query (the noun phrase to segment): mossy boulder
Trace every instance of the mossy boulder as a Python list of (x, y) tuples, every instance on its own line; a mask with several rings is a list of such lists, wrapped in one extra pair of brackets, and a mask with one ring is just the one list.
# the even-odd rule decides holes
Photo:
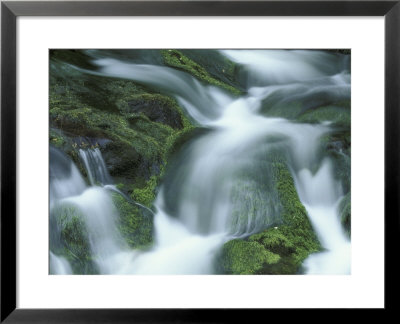
[(183, 124), (180, 113), (176, 108), (176, 102), (173, 100), (165, 96), (159, 95), (141, 94), (143, 95), (138, 95), (127, 102), (128, 107), (126, 109), (128, 113), (143, 114), (148, 117), (152, 121), (161, 123), (169, 126), (176, 129), (180, 129), (183, 128)]
[(72, 267), (73, 273), (86, 274), (94, 274), (98, 273), (98, 269), (93, 259), (88, 233), (83, 215), (76, 206), (67, 203), (63, 203), (53, 207), (51, 211), (50, 224), (51, 228), (50, 249), (57, 254), (65, 257)]
[(266, 249), (261, 245), (256, 242), (245, 241), (241, 240), (233, 240), (226, 243), (223, 248), (219, 262), (225, 274), (257, 274), (266, 264), (269, 265), (275, 264), (280, 261), (280, 256)]
[(239, 78), (240, 74), (241, 65), (228, 59), (225, 55), (221, 54), (219, 50), (207, 49), (181, 49), (180, 52), (184, 55), (204, 68), (212, 77), (229, 85), (234, 87), (243, 92), (245, 91), (245, 86), (241, 83)]
[[(98, 147), (101, 151), (109, 172), (115, 182), (123, 184), (125, 193), (132, 194), (133, 190), (146, 188), (152, 176), (160, 177), (168, 156), (175, 150), (173, 147), (176, 140), (193, 127), (183, 110), (173, 98), (155, 92), (137, 84), (133, 81), (96, 75), (83, 71), (96, 69), (91, 63), (96, 54), (88, 51), (72, 51), (56, 50), (51, 52), (50, 59), (50, 143), (61, 149), (71, 157), (85, 177), (85, 170), (79, 158), (79, 149)], [(163, 57), (158, 51), (159, 59)]]
[(308, 110), (297, 118), (298, 121), (306, 123), (320, 123), (325, 121), (332, 122), (333, 126), (337, 127), (341, 127), (350, 128), (351, 120), (351, 116), (350, 110), (346, 107), (340, 106), (330, 105), (328, 106), (319, 107), (317, 108)]
[(160, 161), (148, 159), (148, 158), (140, 154), (134, 146), (125, 142), (111, 141), (101, 148), (102, 155), (107, 166), (109, 172), (116, 182), (128, 184), (135, 181), (136, 185), (144, 185), (147, 179), (150, 178), (152, 166), (153, 162), (157, 166), (159, 165)]
[[(161, 50), (162, 56), (163, 54), (165, 64), (169, 66), (186, 72), (192, 75), (201, 81), (205, 83), (219, 87), (235, 95), (239, 95), (243, 92), (241, 90), (235, 87), (216, 78), (207, 71), (204, 67), (188, 57), (178, 50), (171, 49), (169, 50)], [(227, 70), (227, 74), (232, 76), (231, 65)]]
[(90, 106), (100, 110), (112, 112), (117, 112), (131, 96), (141, 93), (146, 93), (147, 89), (129, 80), (124, 80), (116, 78), (100, 76), (89, 72), (98, 68), (91, 65), (91, 58), (82, 51), (54, 50), (50, 56), (50, 76), (49, 80), (50, 88), (50, 109), (54, 106), (59, 106), (64, 109), (77, 108), (81, 106)]
[(119, 218), (117, 222), (117, 225), (122, 236), (130, 247), (136, 249), (141, 249), (149, 247), (152, 243), (153, 239), (153, 213), (149, 210), (137, 204), (118, 193), (112, 193), (112, 200), (119, 214)]
[(51, 61), (58, 61), (63, 62), (80, 67), (86, 69), (94, 69), (97, 67), (90, 62), (94, 59), (84, 51), (75, 49), (62, 49), (64, 50), (56, 49), (50, 49), (49, 54)]
[[(286, 165), (283, 160), (277, 159), (273, 162), (270, 162), (273, 170), (272, 174), (278, 193), (280, 204), (282, 205), (281, 214), (282, 224), (267, 229), (260, 233), (252, 235), (244, 239), (240, 240), (229, 241), (223, 247), (221, 253), (221, 262), (217, 262), (217, 267), (221, 273), (234, 274), (243, 274), (247, 273), (262, 274), (295, 274), (301, 271), (301, 265), (305, 258), (310, 254), (321, 250), (321, 246), (308, 218), (306, 210), (300, 201), (295, 187), (293, 179)], [(249, 258), (242, 261), (241, 259), (245, 254), (249, 254)]]

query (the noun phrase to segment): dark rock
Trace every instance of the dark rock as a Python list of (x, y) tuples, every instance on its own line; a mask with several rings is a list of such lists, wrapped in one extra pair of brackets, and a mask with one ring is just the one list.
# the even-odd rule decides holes
[(164, 97), (156, 95), (141, 95), (133, 100), (128, 101), (128, 113), (142, 113), (146, 116), (152, 121), (162, 123), (170, 126), (176, 129), (181, 129), (183, 125), (181, 117), (179, 113), (175, 108), (169, 99), (165, 99)]
[(116, 178), (125, 178), (130, 180), (142, 182), (148, 179), (151, 173), (150, 170), (152, 162), (145, 159), (145, 157), (139, 154), (133, 146), (120, 142), (111, 142), (100, 149), (108, 169), (110, 175)]

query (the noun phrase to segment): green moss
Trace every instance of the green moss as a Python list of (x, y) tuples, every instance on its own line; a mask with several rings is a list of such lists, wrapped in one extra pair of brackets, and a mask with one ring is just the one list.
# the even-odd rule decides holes
[(67, 63), (75, 65), (82, 68), (93, 69), (96, 67), (91, 63), (92, 58), (86, 54), (83, 50), (67, 49), (50, 49), (49, 54), (50, 60), (55, 61), (67, 62)]
[(294, 183), (293, 179), (288, 169), (284, 163), (280, 162), (272, 162), (273, 170), (273, 176), (276, 182), (279, 198), (283, 206), (282, 218), (285, 224), (292, 225), (303, 225), (304, 221), (307, 217), (306, 211), (304, 207), (301, 203), (298, 196)]
[[(304, 123), (320, 123), (326, 121), (330, 121), (332, 126), (339, 127), (346, 129), (350, 129), (351, 121), (351, 104), (350, 100), (344, 100), (336, 102), (329, 102), (328, 98), (321, 94), (307, 98), (297, 99), (284, 99), (291, 96), (283, 91), (277, 90), (264, 99), (261, 106), (260, 113), (266, 116), (273, 117), (281, 117)], [(298, 96), (294, 94), (296, 98)]]
[(346, 108), (335, 106), (324, 106), (326, 107), (321, 107), (317, 109), (308, 110), (297, 118), (298, 121), (306, 123), (319, 123), (324, 121), (328, 121), (332, 122), (334, 126), (338, 126), (350, 128), (351, 121), (350, 110)]
[(184, 55), (198, 64), (204, 68), (211, 76), (240, 90), (244, 90), (238, 79), (239, 75), (240, 65), (231, 61), (217, 50), (209, 49), (180, 49), (179, 51)]
[[(175, 130), (168, 125), (158, 122), (152, 122), (145, 114), (124, 113), (113, 113), (80, 104), (78, 108), (72, 109), (67, 109), (56, 106), (51, 107), (50, 114), (50, 122), (52, 127), (72, 137), (88, 137), (96, 141), (100, 139), (106, 139), (108, 143), (100, 148), (110, 169), (112, 177), (127, 177), (140, 185), (149, 179), (152, 174), (159, 174), (167, 146), (171, 145), (171, 139), (176, 137), (180, 129)], [(76, 149), (87, 148), (87, 141), (75, 142)], [(187, 119), (182, 118), (183, 113), (179, 110), (177, 114), (183, 127), (188, 123)], [(149, 95), (143, 98), (153, 98)], [(176, 103), (173, 109), (178, 109)], [(160, 98), (157, 94), (154, 98)], [(60, 139), (56, 137), (57, 143)]]
[[(320, 244), (308, 218), (306, 211), (299, 199), (294, 183), (293, 179), (287, 167), (277, 154), (271, 159), (272, 171), (272, 176), (277, 189), (280, 203), (282, 205), (281, 214), (282, 224), (277, 226), (271, 227), (260, 233), (252, 235), (245, 240), (234, 240), (244, 243), (226, 243), (223, 248), (221, 253), (222, 263), (222, 273), (241, 274), (247, 273), (262, 274), (295, 274), (299, 272), (303, 261), (310, 254), (321, 250)], [(277, 255), (276, 262), (270, 262), (264, 257), (264, 253)], [(249, 254), (249, 259), (244, 258), (245, 254)], [(236, 244), (234, 250), (232, 244)]]
[(74, 66), (65, 62), (50, 60), (50, 90), (49, 97), (50, 109), (54, 106), (58, 106), (64, 109), (78, 108), (84, 106), (89, 106), (100, 110), (112, 112), (118, 112), (121, 107), (127, 101), (135, 94), (145, 93), (147, 89), (130, 80), (126, 80), (110, 77), (106, 77), (85, 73)]
[(161, 50), (166, 65), (182, 70), (189, 73), (197, 78), (202, 81), (209, 84), (220, 87), (236, 95), (240, 95), (242, 92), (238, 89), (219, 80), (210, 75), (202, 66), (190, 59), (179, 51), (170, 49), (172, 50)]
[(71, 205), (61, 205), (52, 210), (52, 215), (54, 215), (56, 226), (60, 235), (60, 240), (61, 244), (51, 245), (51, 249), (58, 254), (64, 256), (70, 263), (74, 273), (79, 274), (93, 274), (98, 273), (97, 267), (94, 263), (85, 222), (82, 215), (76, 207)]
[(169, 161), (169, 159), (181, 149), (183, 145), (191, 139), (192, 139), (197, 129), (197, 128), (189, 124), (190, 125), (185, 126), (181, 131), (177, 132), (174, 133), (169, 136), (166, 141), (165, 148), (164, 161)]
[(152, 204), (155, 198), (156, 194), (156, 190), (158, 179), (156, 176), (152, 176), (148, 182), (147, 182), (145, 187), (141, 188), (137, 188), (133, 190), (132, 197), (134, 200), (146, 206), (150, 207)]
[(181, 110), (176, 101), (176, 100), (161, 94), (153, 94), (146, 93), (142, 94), (137, 94), (130, 97), (129, 100), (124, 100), (119, 106), (122, 113), (138, 115), (139, 114), (145, 115), (150, 121), (157, 122), (175, 129), (180, 129), (183, 127), (183, 123), (181, 114)]
[(283, 234), (281, 229), (275, 226), (275, 228), (253, 235), (249, 237), (249, 241), (261, 243), (267, 249), (279, 254), (286, 254), (290, 253), (294, 251), (295, 246), (292, 241), (289, 240), (288, 237)]
[(58, 133), (53, 130), (50, 130), (49, 136), (50, 144), (58, 148), (64, 147), (63, 146), (67, 143), (66, 142), (65, 138)]
[[(273, 162), (274, 170), (274, 174), (276, 181), (280, 200), (283, 206), (282, 218), (284, 226), (278, 228), (279, 232), (283, 235), (295, 246), (294, 260), (298, 266), (309, 254), (320, 250), (321, 248), (320, 244), (308, 218), (307, 213), (298, 196), (293, 179), (286, 165), (281, 162)], [(273, 229), (269, 229), (271, 232)]]
[(146, 248), (152, 244), (153, 236), (153, 214), (148, 210), (133, 203), (128, 201), (121, 195), (117, 193), (113, 193), (112, 198), (115, 206), (119, 213), (119, 217), (117, 225), (121, 234), (130, 247), (137, 249), (138, 248)]
[(78, 51), (70, 51), (63, 53), (52, 53), (50, 68), (50, 94), (49, 98), (50, 112), (50, 127), (56, 132), (49, 135), (51, 143), (62, 149), (73, 158), (79, 169), (84, 173), (78, 154), (80, 148), (85, 149), (94, 143), (103, 143), (97, 145), (102, 153), (111, 176), (118, 182), (124, 183), (128, 189), (127, 193), (131, 194), (134, 188), (146, 190), (151, 176), (160, 176), (168, 156), (167, 152), (172, 152), (174, 143), (193, 126), (175, 100), (167, 96), (151, 92), (144, 87), (140, 86), (129, 80), (124, 80), (87, 74), (71, 66), (71, 64), (83, 67), (77, 63), (87, 54)]
[(279, 262), (280, 256), (267, 250), (261, 245), (256, 242), (245, 241), (241, 240), (233, 240), (226, 243), (223, 247), (222, 256), (220, 261), (224, 272), (230, 274), (255, 274), (259, 272), (265, 264), (273, 264)]
[(349, 192), (342, 200), (340, 203), (339, 209), (341, 220), (342, 226), (344, 227), (345, 231), (349, 238), (351, 237), (351, 193)]

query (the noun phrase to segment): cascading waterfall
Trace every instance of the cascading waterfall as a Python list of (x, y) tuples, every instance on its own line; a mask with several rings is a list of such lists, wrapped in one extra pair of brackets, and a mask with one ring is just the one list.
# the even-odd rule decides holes
[(80, 149), (79, 152), (80, 156), (84, 163), (86, 169), (88, 173), (89, 180), (91, 185), (95, 185), (97, 183), (103, 184), (103, 185), (112, 183), (105, 164), (100, 151), (97, 147), (93, 149), (86, 150)]
[(335, 181), (332, 175), (332, 171), (331, 160), (326, 159), (314, 176), (308, 169), (302, 169), (297, 173), (296, 182), (301, 201), (306, 208), (312, 223), (317, 232), (319, 239), (323, 246), (327, 251), (312, 255), (307, 259), (304, 264), (307, 269), (309, 274), (346, 274), (350, 273), (350, 242), (346, 237), (339, 221), (338, 210), (338, 206), (342, 198), (341, 187), (339, 183)]
[[(70, 174), (51, 177), (51, 205), (64, 204), (76, 206), (84, 216), (92, 250), (101, 273), (176, 274), (210, 274), (214, 272), (213, 259), (223, 243), (232, 238), (243, 237), (259, 232), (281, 221), (279, 199), (269, 176), (265, 158), (274, 148), (284, 148), (300, 199), (307, 211), (311, 222), (325, 251), (310, 256), (303, 264), (308, 274), (350, 273), (350, 243), (344, 234), (338, 214), (338, 205), (343, 197), (341, 183), (334, 179), (331, 160), (327, 157), (320, 159), (317, 154), (320, 138), (331, 131), (330, 124), (299, 124), (282, 118), (266, 117), (259, 112), (265, 102), (271, 107), (297, 101), (305, 102), (302, 109), (350, 98), (350, 80), (347, 61), (322, 52), (288, 51), (229, 51), (221, 52), (234, 61), (247, 67), (249, 88), (247, 97), (234, 98), (217, 88), (203, 85), (187, 74), (167, 67), (128, 63), (109, 58), (95, 60), (100, 69), (92, 74), (130, 79), (148, 86), (154, 87), (174, 96), (196, 122), (209, 128), (209, 132), (196, 139), (188, 148), (184, 148), (180, 158), (187, 167), (173, 169), (160, 189), (154, 206), (157, 211), (154, 218), (154, 245), (148, 252), (129, 250), (118, 232), (115, 220), (118, 216), (105, 185), (112, 183), (99, 149), (79, 151), (87, 171), (91, 186), (87, 188), (73, 163), (69, 164)], [(51, 272), (63, 274), (72, 271), (66, 261), (51, 253)], [(247, 219), (242, 219), (238, 216), (244, 208), (247, 212)], [(249, 199), (246, 192), (251, 192), (259, 199)], [(63, 164), (63, 170), (67, 169), (65, 161), (53, 165)], [(56, 176), (61, 170), (54, 170)]]
[[(109, 274), (117, 272), (122, 266), (118, 261), (128, 249), (117, 228), (116, 223), (118, 213), (112, 201), (110, 193), (106, 184), (111, 181), (103, 159), (99, 150), (80, 150), (80, 155), (82, 159), (92, 186), (87, 187), (81, 175), (73, 162), (56, 149), (51, 148), (50, 155), (51, 166), (50, 175), (50, 214), (51, 238), (50, 243), (56, 250), (61, 248), (60, 243), (61, 227), (64, 220), (58, 218), (60, 212), (69, 219), (77, 217), (83, 222), (84, 229), (87, 233), (90, 249), (99, 272), (103, 274)], [(50, 273), (59, 274), (72, 274), (72, 268), (66, 259), (50, 251)], [(112, 191), (118, 191), (115, 187), (111, 186)]]

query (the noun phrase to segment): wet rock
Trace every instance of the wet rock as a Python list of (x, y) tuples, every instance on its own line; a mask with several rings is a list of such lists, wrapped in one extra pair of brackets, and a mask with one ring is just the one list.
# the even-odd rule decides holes
[(129, 113), (142, 113), (150, 119), (151, 121), (161, 123), (168, 125), (173, 128), (177, 129), (181, 129), (183, 125), (181, 117), (178, 111), (176, 110), (174, 102), (170, 99), (166, 97), (159, 95), (154, 95), (144, 94), (137, 97), (133, 100), (128, 101), (128, 109), (127, 109)]

